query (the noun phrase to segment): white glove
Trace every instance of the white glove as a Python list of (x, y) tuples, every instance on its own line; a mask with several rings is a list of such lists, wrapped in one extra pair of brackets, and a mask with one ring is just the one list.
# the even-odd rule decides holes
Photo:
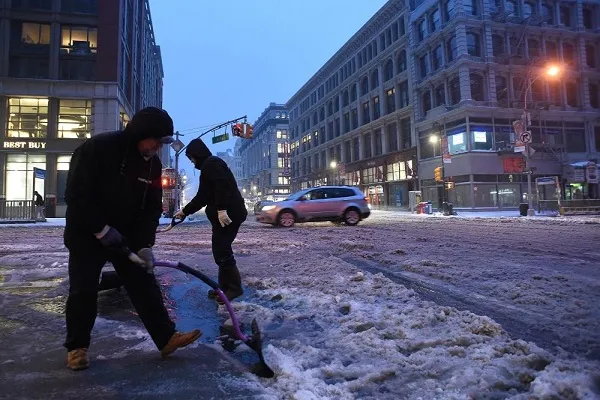
[(232, 221), (229, 217), (226, 210), (218, 210), (218, 219), (222, 227), (224, 227), (232, 223)]
[(183, 211), (184, 210), (179, 210), (174, 214), (174, 218), (179, 219), (185, 219), (186, 215)]

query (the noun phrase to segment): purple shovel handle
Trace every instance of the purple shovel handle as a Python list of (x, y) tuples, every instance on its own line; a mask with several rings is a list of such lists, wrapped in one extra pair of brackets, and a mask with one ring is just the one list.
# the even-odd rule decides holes
[(222, 291), (217, 283), (201, 272), (179, 262), (171, 261), (157, 260), (154, 265), (158, 267), (164, 267), (176, 269), (194, 276), (198, 278), (211, 287), (215, 291), (217, 295), (225, 305), (231, 318), (236, 336), (245, 343), (249, 341), (249, 338), (243, 334), (239, 327), (239, 321), (229, 300)]

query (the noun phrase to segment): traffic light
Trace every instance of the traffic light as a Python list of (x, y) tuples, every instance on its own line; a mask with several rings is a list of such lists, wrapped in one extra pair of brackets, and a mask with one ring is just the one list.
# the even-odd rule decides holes
[(162, 178), (162, 186), (164, 187), (168, 186), (168, 185), (169, 182), (167, 178)]
[(245, 124), (245, 128), (246, 128), (244, 137), (248, 139), (252, 139), (253, 135), (253, 126), (247, 123)]
[(443, 174), (442, 167), (436, 167), (434, 170), (435, 181), (438, 182), (443, 182)]
[(243, 128), (242, 124), (238, 123), (237, 123), (232, 126), (232, 135), (235, 136), (242, 137), (243, 132)]

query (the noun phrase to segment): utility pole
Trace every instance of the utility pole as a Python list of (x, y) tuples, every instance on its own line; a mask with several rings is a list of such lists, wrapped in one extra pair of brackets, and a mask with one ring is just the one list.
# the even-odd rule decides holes
[[(180, 209), (181, 189), (179, 167), (179, 157), (184, 150), (187, 146), (182, 143), (179, 139), (179, 136), (186, 136), (176, 131), (175, 134), (176, 140), (171, 145), (171, 146), (175, 152), (175, 174), (176, 182), (175, 205), (175, 209), (178, 210)], [(242, 120), (246, 123), (247, 119), (247, 115), (219, 124), (200, 134), (197, 138), (200, 138), (207, 134), (215, 131), (224, 127), (228, 125), (234, 124)]]

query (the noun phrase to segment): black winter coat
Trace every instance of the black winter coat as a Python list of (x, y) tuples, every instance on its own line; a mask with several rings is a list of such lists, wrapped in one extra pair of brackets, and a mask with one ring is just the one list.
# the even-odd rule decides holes
[(88, 245), (97, 239), (92, 235), (101, 231), (106, 224), (114, 228), (123, 235), (132, 251), (154, 246), (155, 234), (162, 211), (162, 191), (161, 182), (162, 164), (157, 155), (147, 160), (138, 152), (137, 141), (129, 131), (117, 131), (97, 135), (87, 140), (75, 150), (71, 160), (67, 181), (65, 196), (67, 207), (64, 239), (67, 247)]
[(201, 171), (200, 182), (198, 191), (195, 197), (183, 208), (183, 212), (187, 215), (192, 214), (206, 206), (206, 213), (209, 220), (213, 225), (218, 225), (217, 210), (227, 210), (227, 214), (232, 220), (240, 223), (245, 220), (247, 216), (247, 212), (244, 200), (237, 186), (237, 183), (233, 174), (225, 162), (220, 158), (213, 155), (205, 144), (199, 139), (195, 139), (191, 141), (186, 150), (186, 155), (194, 160), (195, 167)]

